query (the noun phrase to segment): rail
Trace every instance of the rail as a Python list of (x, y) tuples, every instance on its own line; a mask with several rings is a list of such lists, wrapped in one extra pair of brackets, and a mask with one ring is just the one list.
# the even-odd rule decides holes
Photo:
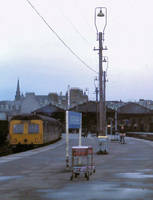
[(153, 141), (153, 133), (149, 132), (126, 132), (126, 136), (131, 137), (133, 137), (143, 139), (149, 140)]

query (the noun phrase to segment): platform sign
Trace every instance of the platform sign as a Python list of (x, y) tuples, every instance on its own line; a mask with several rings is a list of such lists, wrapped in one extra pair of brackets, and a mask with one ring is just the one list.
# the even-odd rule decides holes
[(75, 112), (71, 111), (66, 111), (66, 168), (68, 172), (69, 168), (69, 128), (72, 129), (79, 129), (79, 146), (81, 146), (81, 140), (82, 124), (82, 113)]
[(82, 114), (80, 113), (69, 111), (69, 116), (68, 114), (69, 118), (69, 128), (72, 129), (80, 129), (81, 128)]

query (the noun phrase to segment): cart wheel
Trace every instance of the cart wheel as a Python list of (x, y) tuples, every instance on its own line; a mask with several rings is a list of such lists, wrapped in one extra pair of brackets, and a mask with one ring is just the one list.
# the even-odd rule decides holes
[(72, 182), (73, 178), (73, 175), (71, 175), (70, 179)]

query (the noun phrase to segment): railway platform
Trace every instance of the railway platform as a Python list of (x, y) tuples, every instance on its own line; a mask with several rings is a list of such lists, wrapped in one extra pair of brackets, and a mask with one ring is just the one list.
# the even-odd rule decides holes
[[(96, 168), (96, 172), (90, 176), (88, 181), (82, 176), (78, 177), (72, 181), (70, 180), (71, 172), (66, 172), (66, 147), (65, 134), (63, 134), (61, 140), (56, 143), (44, 147), (31, 150), (24, 152), (2, 157), (0, 157), (0, 199), (7, 200), (43, 200), (47, 199), (56, 200), (70, 200), (72, 199), (87, 200), (153, 200), (153, 142), (141, 139), (130, 138), (126, 137), (126, 144), (119, 144), (119, 142), (111, 142), (111, 138), (108, 139), (108, 148), (109, 152), (108, 155), (97, 155), (97, 138), (93, 137), (89, 134), (87, 138), (82, 138), (82, 145), (93, 147), (93, 161)], [(78, 145), (79, 141), (77, 133), (70, 135), (69, 148), (69, 164), (71, 168), (71, 147)]]

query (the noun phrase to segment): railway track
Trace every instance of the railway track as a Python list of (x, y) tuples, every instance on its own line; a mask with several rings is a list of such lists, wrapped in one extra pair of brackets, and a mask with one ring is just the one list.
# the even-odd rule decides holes
[(153, 141), (153, 133), (139, 132), (128, 132), (127, 131), (126, 136), (131, 137), (142, 139)]
[(15, 147), (10, 146), (9, 143), (7, 143), (2, 146), (0, 146), (0, 157), (9, 155), (21, 152), (25, 152), (25, 151), (33, 149), (38, 148), (52, 144), (60, 140), (62, 138), (57, 139), (57, 140), (46, 143), (39, 146), (22, 146), (22, 144), (19, 148), (19, 146)]
[(6, 144), (0, 147), (0, 157), (5, 156), (12, 154), (13, 154), (13, 148), (11, 147), (7, 144)]

